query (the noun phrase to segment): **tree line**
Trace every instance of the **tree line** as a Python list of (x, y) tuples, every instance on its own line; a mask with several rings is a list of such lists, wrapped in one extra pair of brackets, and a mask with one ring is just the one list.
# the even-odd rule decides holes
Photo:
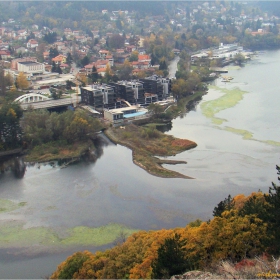
[(19, 104), (6, 102), (0, 107), (0, 151), (10, 150), (15, 148), (24, 147), (32, 148), (39, 145), (57, 141), (63, 144), (72, 144), (76, 142), (87, 141), (94, 137), (95, 132), (100, 131), (102, 126), (99, 120), (91, 117), (84, 111), (80, 109), (74, 111), (68, 110), (62, 113), (50, 112), (46, 110), (31, 110), (24, 113), (23, 112)]

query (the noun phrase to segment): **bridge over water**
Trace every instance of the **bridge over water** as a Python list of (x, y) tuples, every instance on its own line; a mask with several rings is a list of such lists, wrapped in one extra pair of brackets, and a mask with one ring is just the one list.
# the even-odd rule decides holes
[(25, 94), (15, 99), (14, 102), (18, 102), (23, 110), (27, 110), (30, 106), (33, 109), (50, 109), (58, 107), (65, 107), (71, 105), (74, 103), (72, 98), (64, 98), (55, 100), (39, 94), (35, 93), (28, 93), (30, 94)]

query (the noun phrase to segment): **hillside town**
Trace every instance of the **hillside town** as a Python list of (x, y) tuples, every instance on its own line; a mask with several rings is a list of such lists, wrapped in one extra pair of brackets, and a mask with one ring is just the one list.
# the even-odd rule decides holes
[(248, 279), (279, 278), (280, 246), (280, 187), (272, 182), (280, 175), (279, 158), (280, 146), (277, 114), (279, 107), (280, 35), (280, 1), (126, 1), (0, 1), (0, 215), (0, 271), (3, 278), (24, 279), (185, 279), (189, 278), (228, 279)]
[[(171, 10), (154, 11), (118, 10), (101, 9), (93, 11), (84, 10), (85, 18), (89, 20), (85, 27), (84, 22), (75, 21), (71, 22), (37, 13), (32, 20), (25, 15), (20, 18), (9, 18), (0, 24), (1, 92), (3, 96), (7, 91), (14, 92), (16, 96), (15, 100), (19, 101), (25, 110), (32, 104), (34, 108), (52, 108), (45, 105), (41, 107), (33, 103), (68, 98), (60, 102), (58, 106), (70, 106), (85, 105), (98, 115), (109, 110), (134, 106), (132, 110), (128, 110), (134, 117), (139, 113), (141, 117), (145, 106), (157, 102), (172, 103), (181, 97), (193, 94), (196, 90), (208, 87), (204, 84), (219, 76), (222, 67), (231, 63), (241, 64), (252, 55), (254, 50), (259, 49), (263, 37), (264, 44), (270, 44), (270, 39), (277, 47), (280, 43), (279, 30), (279, 17), (270, 12), (264, 11), (245, 2), (224, 3), (216, 2), (190, 2), (173, 5)], [(169, 73), (169, 65), (176, 57), (181, 58), (174, 73)], [(118, 110), (115, 117), (110, 116), (108, 120), (123, 118)], [(26, 15), (35, 7), (26, 5)]]

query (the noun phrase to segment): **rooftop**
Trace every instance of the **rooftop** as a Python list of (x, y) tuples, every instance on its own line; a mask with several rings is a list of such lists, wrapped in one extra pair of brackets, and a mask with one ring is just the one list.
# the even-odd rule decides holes
[(18, 63), (26, 65), (35, 65), (42, 64), (34, 61), (21, 61), (23, 62), (18, 62)]

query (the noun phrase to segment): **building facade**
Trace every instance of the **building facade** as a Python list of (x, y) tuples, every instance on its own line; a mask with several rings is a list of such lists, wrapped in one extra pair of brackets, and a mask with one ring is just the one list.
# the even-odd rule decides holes
[(39, 63), (34, 61), (22, 61), (17, 63), (17, 70), (20, 72), (22, 72), (30, 74), (41, 74), (45, 72), (45, 65), (43, 63)]
[(116, 100), (116, 95), (114, 91), (114, 88), (108, 85), (103, 84), (101, 85), (92, 85), (84, 87), (81, 88), (81, 99), (82, 103), (93, 106), (95, 108), (101, 108), (99, 109), (108, 108), (115, 108)]

